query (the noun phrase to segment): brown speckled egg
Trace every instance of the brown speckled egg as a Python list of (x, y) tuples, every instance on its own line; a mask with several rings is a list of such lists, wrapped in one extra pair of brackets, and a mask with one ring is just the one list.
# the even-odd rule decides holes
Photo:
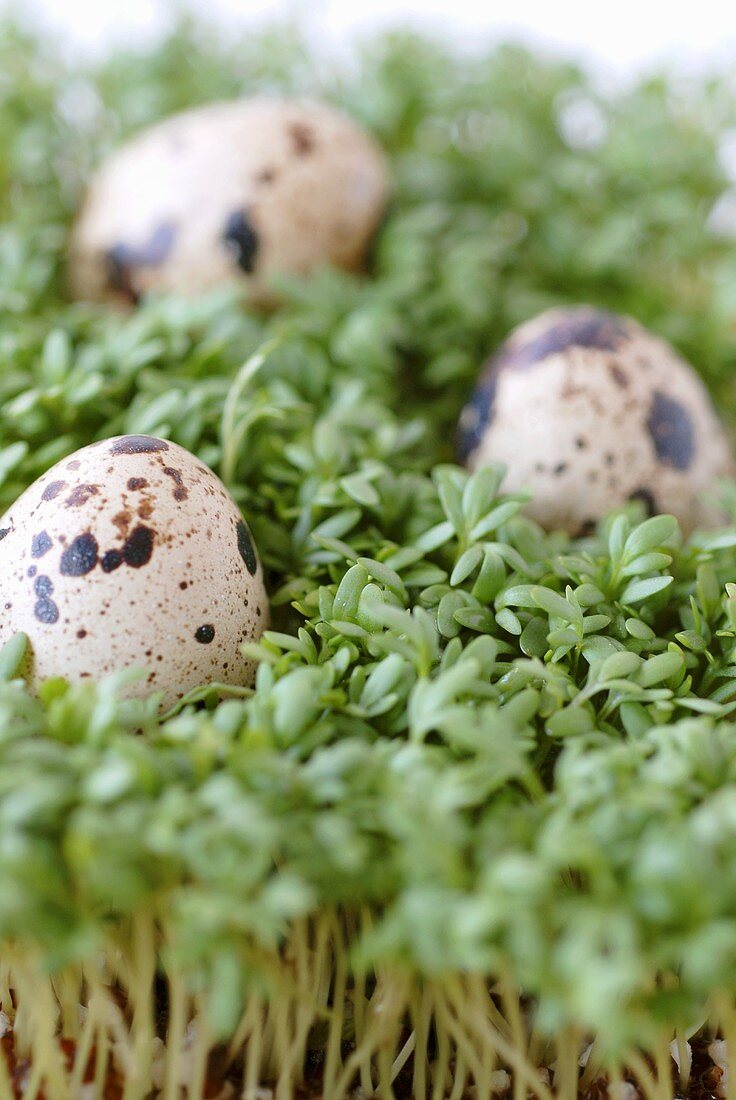
[(631, 319), (588, 306), (550, 310), (516, 329), (486, 365), (476, 391), (462, 414), (459, 433), (459, 454), (471, 469), (496, 461), (507, 466), (506, 490), (528, 488), (535, 494), (527, 512), (548, 529), (562, 528), (574, 534), (588, 530), (601, 516), (633, 499), (641, 500), (649, 513), (674, 513), (685, 530), (720, 519), (711, 502), (717, 478), (735, 473), (732, 451), (703, 383), (692, 368), (666, 343)]
[(321, 103), (257, 98), (209, 105), (174, 116), (141, 133), (107, 160), (93, 179), (72, 236), (70, 251), (70, 277), (75, 294), (80, 298), (134, 302), (149, 289), (196, 294), (237, 278), (247, 286), (252, 299), (270, 299), (269, 277), (277, 273), (303, 275), (327, 263), (350, 270), (361, 266), (388, 199), (388, 174), (383, 155), (374, 141), (348, 117)]
[(234, 501), (216, 475), (188, 451), (173, 443), (147, 436), (122, 436), (93, 444), (62, 460), (27, 489), (0, 521), (0, 572), (4, 609), (0, 621), (0, 645), (19, 630), (31, 640), (27, 672), (32, 687), (52, 675), (79, 682), (129, 668), (143, 669), (143, 678), (128, 689), (129, 696), (163, 692), (162, 707), (170, 706), (192, 687), (210, 682), (244, 685), (252, 682), (254, 668), (240, 652), (241, 643), (257, 638), (268, 624), (268, 604), (262, 573), (250, 533)]

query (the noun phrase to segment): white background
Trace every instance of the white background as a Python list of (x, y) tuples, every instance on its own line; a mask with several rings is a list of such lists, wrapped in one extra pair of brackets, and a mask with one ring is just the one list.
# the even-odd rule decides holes
[[(199, 0), (199, 10), (221, 22), (245, 27), (268, 20), (295, 17), (321, 46), (342, 50), (355, 37), (387, 25), (414, 25), (455, 39), (460, 46), (472, 47), (478, 41), (513, 38), (591, 63), (614, 76), (627, 76), (654, 68), (664, 62), (677, 64), (689, 71), (721, 67), (736, 61), (736, 7), (725, 0), (698, 0), (693, 5), (671, 0), (667, 3), (644, 0), (503, 0), (308, 0)], [(162, 33), (172, 13), (172, 0), (30, 0), (29, 7), (78, 49), (97, 52), (116, 42), (146, 39)], [(0, 7), (10, 7), (9, 0), (0, 0)]]

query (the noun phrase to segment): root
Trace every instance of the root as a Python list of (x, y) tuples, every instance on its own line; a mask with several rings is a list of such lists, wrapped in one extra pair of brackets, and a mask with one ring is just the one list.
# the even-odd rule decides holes
[[(313, 1093), (326, 1100), (344, 1100), (357, 1089), (385, 1100), (480, 1100), (577, 1100), (578, 1096), (626, 1100), (635, 1094), (645, 1100), (669, 1100), (687, 1095), (691, 1057), (684, 1033), (674, 1031), (646, 1050), (633, 1050), (618, 1061), (606, 1061), (605, 1053), (580, 1029), (569, 1025), (553, 1038), (538, 1034), (529, 1001), (522, 999), (511, 975), (451, 974), (425, 981), (398, 965), (369, 972), (353, 961), (354, 948), (371, 919), (368, 914), (326, 912), (297, 922), (280, 950), (249, 944), (240, 1008), (228, 1035), (215, 1033), (210, 1006), (218, 991), (176, 966), (176, 952), (154, 914), (138, 916), (125, 936), (79, 967), (49, 976), (39, 959), (24, 955), (12, 944), (0, 952), (0, 1003), (11, 1028), (0, 1044), (0, 1100), (104, 1100), (113, 1094), (125, 1100), (193, 1100), (220, 1095), (237, 1100), (292, 1100)], [(719, 1085), (721, 1096), (736, 1096), (736, 1007), (732, 997), (714, 996), (710, 1018), (725, 1040), (728, 1063)], [(156, 994), (165, 989), (166, 1012), (157, 1011)], [(680, 1076), (671, 1055), (677, 1051)]]

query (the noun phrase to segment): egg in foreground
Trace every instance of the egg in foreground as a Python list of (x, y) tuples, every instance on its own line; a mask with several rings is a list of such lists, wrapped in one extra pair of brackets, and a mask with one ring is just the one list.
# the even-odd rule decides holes
[(718, 478), (735, 473), (731, 447), (705, 387), (695, 371), (665, 342), (631, 319), (588, 306), (550, 310), (516, 329), (487, 364), (475, 393), (461, 416), (458, 442), (459, 456), (472, 470), (490, 461), (503, 463), (509, 468), (504, 487), (510, 491), (529, 487), (535, 496), (526, 511), (545, 527), (577, 534), (588, 531), (605, 513), (633, 499), (641, 500), (649, 513), (674, 513), (685, 531), (722, 519), (711, 502)]
[(347, 116), (322, 103), (256, 98), (212, 104), (170, 117), (138, 135), (111, 156), (93, 178), (72, 235), (70, 247), (70, 278), (74, 292), (79, 298), (133, 303), (152, 289), (193, 295), (237, 279), (246, 285), (252, 299), (270, 299), (269, 277), (275, 274), (304, 275), (327, 263), (351, 270), (361, 266), (389, 195), (385, 158), (372, 138)]
[(26, 673), (33, 688), (46, 678), (61, 676), (73, 682), (96, 679), (127, 668), (143, 669), (143, 678), (128, 687), (130, 697), (163, 692), (162, 707), (170, 707), (190, 688), (213, 681), (244, 686), (253, 681), (254, 665), (239, 652), (243, 642), (256, 639), (268, 625), (268, 604), (262, 572), (250, 533), (234, 501), (216, 475), (195, 456), (172, 442), (147, 436), (121, 436), (90, 445), (65, 458), (30, 486), (0, 520), (0, 645), (20, 630), (30, 639)]

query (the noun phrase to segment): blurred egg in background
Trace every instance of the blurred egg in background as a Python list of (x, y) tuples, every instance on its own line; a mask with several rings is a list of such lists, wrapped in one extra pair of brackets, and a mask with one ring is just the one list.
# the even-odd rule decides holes
[[(537, 0), (511, 6), (483, 4), (476, 0), (354, 0), (210, 0), (206, 6), (162, 0), (35, 0), (22, 6), (15, 0), (0, 0), (0, 12), (21, 13), (27, 23), (45, 28), (72, 53), (101, 57), (121, 48), (154, 45), (165, 37), (186, 12), (223, 32), (239, 35), (273, 25), (278, 39), (285, 27), (297, 28), (300, 40), (308, 45), (311, 56), (341, 57), (348, 63), (360, 44), (387, 30), (412, 30), (437, 38), (451, 48), (476, 53), (500, 43), (515, 43), (552, 58), (566, 59), (584, 69), (601, 91), (619, 90), (665, 70), (682, 78), (729, 70), (736, 44), (736, 11), (715, 0), (704, 0), (695, 12), (686, 6), (643, 5), (632, 0), (606, 7), (588, 5), (584, 0), (563, 0), (553, 5)], [(571, 148), (590, 148), (603, 138), (600, 118), (590, 101), (571, 101), (561, 110), (560, 127)], [(736, 190), (725, 195), (712, 213), (711, 226), (716, 233), (736, 238)], [(736, 127), (721, 138), (722, 164), (736, 184)], [(85, 112), (84, 96), (69, 88), (70, 112)]]

